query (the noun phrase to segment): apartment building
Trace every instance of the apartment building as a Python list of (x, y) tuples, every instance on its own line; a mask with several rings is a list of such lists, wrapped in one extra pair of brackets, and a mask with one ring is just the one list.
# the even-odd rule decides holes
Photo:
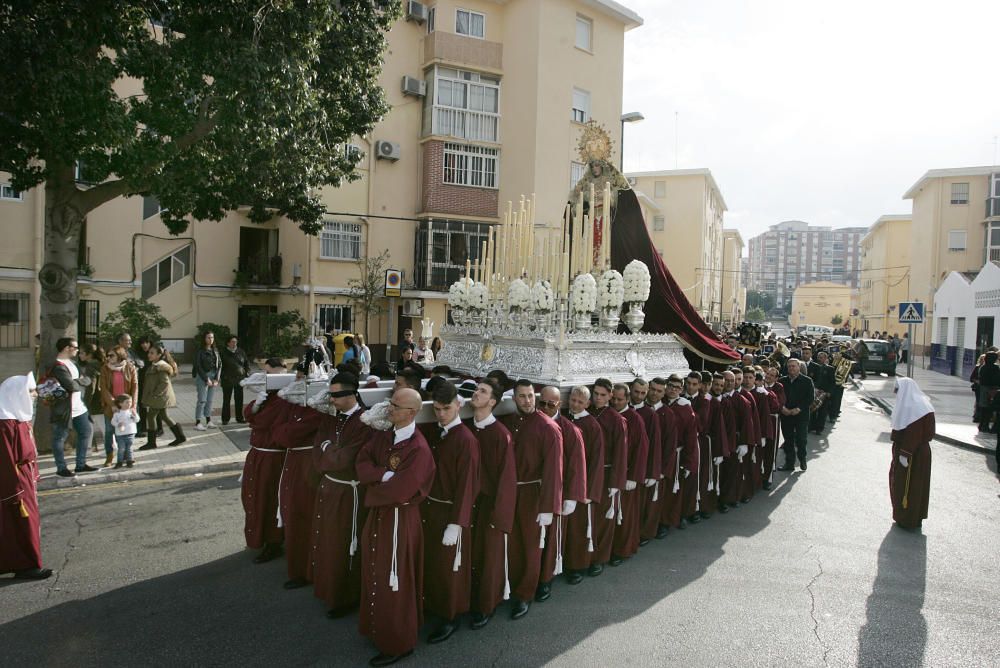
[[(159, 205), (154, 199), (137, 197), (116, 199), (91, 213), (80, 255), (80, 339), (94, 339), (98, 322), (125, 297), (141, 297), (159, 305), (172, 326), (161, 335), (176, 352), (188, 346), (199, 322), (228, 324), (253, 352), (263, 337), (263, 313), (296, 309), (322, 329), (330, 325), (342, 330), (365, 331), (365, 326), (349, 298), (348, 281), (358, 276), (357, 258), (389, 251), (391, 267), (403, 270), (404, 288), (392, 319), (384, 316), (370, 322), (370, 343), (376, 351), (406, 327), (418, 328), (423, 317), (435, 322), (435, 330), (447, 320), (446, 289), (463, 272), (466, 260), (476, 261), (490, 226), (497, 223), (506, 202), (535, 194), (538, 226), (558, 225), (570, 188), (583, 173), (576, 142), (585, 123), (594, 119), (615, 135), (621, 116), (624, 33), (643, 24), (639, 16), (613, 0), (440, 0), (431, 3), (403, 2), (407, 14), (391, 28), (381, 81), (392, 109), (369, 137), (357, 137), (343, 149), (363, 152), (356, 181), (322, 192), (328, 213), (320, 236), (307, 237), (286, 219), (254, 225), (243, 210), (233, 211), (220, 223), (194, 221), (184, 237), (171, 237), (159, 217)], [(27, 349), (39, 327), (37, 275), (42, 253), (43, 189), (14, 193), (0, 172), (0, 218), (9, 237), (0, 254), (0, 347)]]
[(854, 302), (854, 289), (845, 284), (826, 281), (819, 281), (800, 285), (794, 290), (792, 298), (792, 308), (789, 318), (789, 324), (793, 329), (805, 325), (822, 325), (836, 328), (849, 321)]
[[(653, 244), (688, 299), (706, 322), (717, 327), (724, 321), (728, 322), (732, 311), (723, 300), (724, 216), (727, 206), (720, 190), (709, 169), (693, 169), (626, 173), (630, 184), (638, 193), (644, 216)], [(730, 264), (730, 269), (739, 269), (737, 262)]]
[(857, 289), (860, 264), (860, 240), (868, 228), (858, 227), (834, 228), (822, 226), (814, 226), (802, 221), (792, 220), (770, 226), (769, 230), (749, 240), (749, 289), (765, 292), (774, 297), (776, 308), (787, 307), (796, 288), (801, 284), (822, 281), (845, 284)]
[[(925, 303), (927, 322), (933, 319), (934, 294), (951, 272), (978, 272), (986, 262), (1000, 262), (1000, 167), (969, 167), (929, 170), (903, 195), (903, 199), (912, 200), (912, 217), (910, 241), (910, 298)], [(929, 327), (918, 327), (914, 337), (916, 349), (929, 350), (932, 336)]]
[(723, 230), (724, 246), (723, 257), (719, 272), (722, 283), (722, 325), (727, 326), (738, 324), (744, 320), (746, 309), (746, 288), (743, 282), (743, 269), (742, 265), (744, 245), (742, 237), (737, 230)]
[(861, 268), (858, 292), (858, 314), (855, 320), (859, 329), (870, 332), (879, 331), (902, 336), (908, 327), (898, 323), (898, 303), (908, 300), (911, 275), (910, 247), (911, 215), (883, 215), (875, 222), (861, 241)]

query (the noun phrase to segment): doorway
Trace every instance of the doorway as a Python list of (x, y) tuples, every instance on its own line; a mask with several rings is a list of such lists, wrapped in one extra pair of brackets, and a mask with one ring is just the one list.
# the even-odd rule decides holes
[(994, 325), (995, 318), (991, 316), (987, 317), (977, 317), (977, 323), (976, 344), (977, 356), (983, 352), (987, 348), (994, 345)]
[(241, 305), (238, 309), (238, 336), (242, 347), (250, 357), (259, 358), (266, 357), (269, 353), (263, 349), (265, 338), (266, 314), (277, 312), (277, 306), (257, 305)]

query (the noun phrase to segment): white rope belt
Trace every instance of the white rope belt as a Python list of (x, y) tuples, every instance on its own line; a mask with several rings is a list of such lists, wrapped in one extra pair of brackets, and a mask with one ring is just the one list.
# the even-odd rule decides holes
[(562, 554), (563, 550), (562, 543), (562, 529), (563, 517), (559, 514), (556, 518), (556, 556), (553, 576), (560, 575), (563, 571), (563, 558)]
[[(462, 531), (460, 526), (460, 531), (456, 545), (456, 554), (453, 563), (453, 572), (457, 572), (461, 566), (462, 558)], [(453, 501), (440, 499), (428, 495), (426, 498), (430, 501), (444, 504), (453, 505)]]
[(503, 600), (509, 600), (511, 591), (509, 579), (508, 543), (508, 533), (503, 533), (504, 545), (504, 587)]
[(526, 481), (523, 482), (519, 481), (517, 483), (518, 486), (533, 484), (537, 484), (541, 485), (542, 481), (541, 479), (536, 479), (538, 480)]
[(252, 449), (262, 452), (273, 453), (280, 453), (285, 452), (285, 449), (279, 449), (263, 448), (255, 446), (251, 446)]
[(24, 490), (22, 490), (10, 496), (0, 499), (0, 502), (4, 502), (17, 497), (23, 494)]
[(586, 505), (588, 514), (586, 536), (588, 540), (588, 545), (587, 552), (594, 552), (593, 534), (592, 517), (592, 512), (593, 502)]
[(680, 485), (680, 454), (683, 447), (676, 447), (675, 470), (675, 478), (673, 486), (673, 493), (675, 494), (679, 491)]
[(713, 491), (714, 487), (713, 474), (714, 463), (713, 463), (711, 443), (711, 435), (705, 434), (706, 438), (708, 441), (708, 481), (706, 491)]
[(325, 478), (331, 481), (340, 484), (352, 486), (353, 498), (352, 525), (352, 538), (349, 550), (349, 556), (353, 557), (356, 553), (358, 545), (357, 530), (357, 524), (359, 505), (359, 498), (358, 487), (361, 481), (355, 480), (341, 480), (333, 477), (328, 474), (324, 474)]
[(430, 501), (438, 503), (446, 504), (451, 505), (453, 504), (453, 501), (449, 500), (445, 500), (436, 498), (432, 496), (428, 495), (426, 498)]
[(398, 562), (397, 558), (398, 542), (399, 507), (410, 505), (408, 502), (394, 507), (394, 520), (392, 546), (392, 555), (389, 580), (391, 591), (398, 592), (399, 588), (398, 577)]
[(773, 416), (775, 423), (775, 432), (773, 448), (773, 456), (771, 470), (768, 480), (769, 483), (773, 481), (773, 473), (777, 457), (777, 452), (780, 423), (780, 417), (776, 414), (771, 415)]
[(290, 448), (287, 450), (294, 451), (313, 450), (311, 445), (309, 446), (302, 446)]
[(693, 482), (696, 490), (696, 503), (695, 510), (696, 512), (700, 511), (700, 503), (701, 499), (700, 492), (700, 470), (702, 455), (701, 446), (700, 448), (700, 442), (696, 450), (697, 462), (694, 470), (696, 477)]

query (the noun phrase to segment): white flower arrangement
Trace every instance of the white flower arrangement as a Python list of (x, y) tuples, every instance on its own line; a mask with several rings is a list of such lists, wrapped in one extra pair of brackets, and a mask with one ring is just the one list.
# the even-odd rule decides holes
[(632, 260), (625, 268), (623, 277), (624, 285), (624, 302), (645, 302), (649, 297), (651, 282), (650, 272), (646, 264), (638, 260)]
[(489, 302), (489, 294), (485, 285), (481, 283), (475, 283), (470, 288), (467, 296), (466, 307), (475, 311), (484, 311), (488, 308)]
[(551, 311), (554, 307), (554, 295), (549, 281), (540, 280), (535, 282), (531, 290), (531, 301), (532, 307), (536, 312), (547, 313)]
[(465, 279), (463, 278), (458, 280), (450, 286), (449, 291), (448, 304), (453, 308), (466, 308), (468, 300), (468, 286)]
[(596, 308), (597, 288), (596, 282), (593, 276), (589, 273), (581, 273), (573, 280), (571, 305), (573, 311), (580, 314), (593, 312)]
[(624, 286), (622, 274), (612, 269), (607, 271), (601, 276), (598, 294), (598, 306), (602, 309), (606, 309), (611, 308), (616, 309), (620, 308), (623, 302), (624, 294)]
[(518, 278), (511, 282), (508, 288), (508, 304), (510, 309), (527, 310), (531, 304), (531, 291), (527, 283), (522, 278)]
[(392, 422), (389, 420), (390, 400), (386, 399), (363, 412), (360, 419), (365, 424), (379, 431), (387, 431), (393, 427)]

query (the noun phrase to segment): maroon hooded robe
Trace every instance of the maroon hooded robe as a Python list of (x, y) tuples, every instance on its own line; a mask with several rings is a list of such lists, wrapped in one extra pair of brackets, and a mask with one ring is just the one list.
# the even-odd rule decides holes
[(313, 466), (321, 475), (316, 492), (312, 528), (312, 553), (307, 577), (313, 582), (315, 596), (323, 600), (330, 610), (356, 605), (360, 598), (361, 560), (359, 540), (367, 514), (364, 504), (364, 487), (360, 485), (355, 468), (355, 462), (360, 449), (372, 435), (372, 429), (360, 419), (364, 409), (360, 406), (351, 414), (324, 415), (315, 435), (312, 453)]
[(284, 424), (274, 431), (273, 441), (277, 447), (285, 447), (285, 456), (279, 486), (279, 506), (280, 518), (284, 531), (287, 572), (290, 580), (307, 579), (314, 533), (312, 528), (316, 493), (316, 472), (312, 459), (313, 442), (318, 428), (325, 415), (310, 407), (290, 404)]
[(585, 411), (581, 418), (574, 417), (570, 420), (580, 432), (584, 448), (586, 472), (586, 482), (585, 503), (579, 504), (572, 514), (567, 517), (565, 522), (564, 571), (580, 571), (588, 568), (592, 560), (597, 537), (594, 533), (594, 515), (597, 511), (597, 501), (603, 495), (605, 476), (605, 445), (603, 431), (597, 419)]
[(653, 424), (656, 436), (650, 430), (650, 454), (647, 478), (656, 480), (656, 484), (645, 491), (640, 523), (640, 538), (647, 540), (654, 538), (658, 532), (664, 505), (666, 501), (666, 485), (665, 480), (667, 465), (675, 448), (677, 434), (674, 425), (674, 417), (661, 403), (657, 406), (647, 405), (640, 411), (640, 415), (648, 415)]
[(649, 443), (646, 426), (642, 417), (629, 405), (625, 410), (620, 412), (626, 423), (629, 443), (628, 450), (627, 481), (636, 482), (636, 488), (632, 490), (622, 490), (622, 524), (616, 529), (614, 541), (613, 552), (620, 557), (625, 558), (632, 556), (638, 552), (640, 537), (641, 504), (644, 488), (643, 484), (647, 470)]
[[(902, 429), (891, 431), (892, 451), (892, 460), (889, 473), (889, 486), (893, 509), (893, 518), (902, 528), (918, 528), (928, 515), (931, 462), (930, 440), (934, 438), (936, 429), (934, 413), (928, 413)], [(900, 454), (908, 458), (908, 466), (904, 468), (899, 461)], [(904, 509), (904, 498), (907, 504)]]
[(31, 430), (31, 423), (12, 419), (0, 420), (0, 514), (0, 573), (41, 568), (40, 537), (40, 519), (37, 500), (36, 483), (38, 478), (37, 453)]
[[(585, 509), (583, 502), (587, 497), (587, 476), (586, 455), (582, 434), (569, 418), (559, 413), (554, 419), (561, 431), (563, 447), (563, 482), (562, 499), (576, 501), (581, 512)], [(558, 514), (554, 519), (543, 553), (540, 582), (549, 582), (556, 575), (562, 572), (562, 561), (566, 550), (568, 518)]]
[[(628, 472), (629, 446), (626, 419), (609, 405), (601, 409), (594, 409), (593, 412), (604, 433), (605, 449), (605, 478), (600, 501), (593, 510), (593, 528), (595, 547), (591, 564), (605, 564), (611, 559), (615, 533), (623, 519), (620, 494), (624, 490)], [(611, 488), (619, 490), (614, 499), (610, 495)]]
[(281, 426), (291, 405), (278, 396), (276, 391), (271, 391), (258, 412), (253, 412), (256, 401), (250, 403), (244, 410), (244, 415), (251, 429), (250, 442), (251, 448), (246, 457), (241, 482), (241, 497), (245, 515), (245, 536), (247, 547), (254, 549), (261, 548), (265, 543), (280, 544), (283, 539), (283, 529), (278, 526), (277, 518), (278, 506), (278, 491), (284, 460), (285, 450), (273, 444), (274, 429)]
[(675, 466), (673, 472), (668, 474), (675, 478), (678, 491), (672, 494), (668, 492), (662, 524), (673, 527), (679, 526), (681, 518), (687, 518), (695, 512), (698, 477), (692, 474), (698, 470), (699, 451), (698, 430), (699, 423), (690, 401), (683, 397), (678, 397), (674, 402), (666, 404), (675, 417), (675, 429), (677, 434)]
[[(413, 434), (394, 444), (395, 430), (374, 433), (358, 454), (356, 468), (359, 481), (366, 486), (364, 504), (369, 509), (361, 541), (362, 590), (359, 625), (360, 633), (370, 638), (381, 654), (398, 655), (411, 651), (416, 645), (418, 630), (423, 621), (423, 564), (424, 544), (419, 505), (430, 492), (435, 474), (434, 458), (422, 434), (414, 429)], [(395, 475), (383, 483), (382, 478), (389, 470)]]

